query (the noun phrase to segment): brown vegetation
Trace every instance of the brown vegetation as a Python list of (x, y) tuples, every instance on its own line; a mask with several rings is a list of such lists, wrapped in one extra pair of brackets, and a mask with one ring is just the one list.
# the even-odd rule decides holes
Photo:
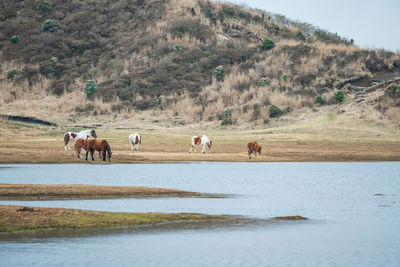
[[(316, 96), (322, 96), (324, 105), (336, 105), (333, 95), (336, 90), (345, 91), (345, 103), (364, 112), (366, 105), (372, 108), (374, 114), (366, 118), (381, 122), (391, 121), (398, 126), (398, 103), (389, 99), (380, 104), (379, 99), (384, 93), (383, 89), (360, 96), (353, 86), (369, 87), (374, 82), (389, 80), (400, 70), (400, 54), (387, 51), (360, 49), (351, 41), (308, 24), (295, 22), (282, 16), (229, 4), (204, 1), (174, 0), (152, 1), (133, 0), (109, 1), (51, 1), (51, 8), (44, 11), (37, 8), (37, 2), (25, 1), (0, 3), (0, 69), (0, 93), (1, 113), (33, 116), (52, 121), (62, 121), (62, 125), (69, 125), (88, 116), (111, 115), (131, 118), (143, 111), (148, 111), (148, 116), (161, 115), (167, 117), (177, 117), (186, 123), (200, 123), (211, 122), (215, 125), (241, 125), (248, 122), (258, 126), (269, 124), (269, 107), (273, 104), (282, 110), (281, 116), (286, 117), (296, 110), (320, 107), (315, 101)], [(84, 84), (87, 79), (97, 80), (98, 90), (88, 98), (83, 91)], [(53, 32), (43, 32), (40, 27), (48, 18), (60, 23), (60, 28)], [(260, 46), (265, 37), (273, 40), (275, 48), (265, 51)], [(222, 66), (225, 78), (216, 80), (214, 71), (217, 66)], [(6, 74), (14, 67), (17, 74), (11, 79)], [(15, 34), (21, 39), (18, 43), (8, 41)], [(232, 107), (230, 118), (226, 118), (224, 111)], [(269, 80), (268, 84), (259, 84), (262, 79)], [(278, 117), (270, 120), (283, 120)]]
[(186, 191), (173, 189), (156, 188), (133, 186), (107, 186), (85, 185), (54, 185), (20, 184), (0, 184), (0, 199), (5, 200), (54, 200), (77, 199), (93, 199), (116, 198), (147, 198), (170, 197), (197, 197), (218, 198), (223, 197), (223, 195), (200, 193)]

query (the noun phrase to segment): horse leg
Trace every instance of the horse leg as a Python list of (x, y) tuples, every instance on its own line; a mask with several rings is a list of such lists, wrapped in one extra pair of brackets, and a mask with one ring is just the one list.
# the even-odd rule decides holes
[(86, 153), (86, 162), (88, 160), (88, 156), (89, 150), (87, 150)]
[[(106, 150), (104, 147), (103, 152), (103, 161), (106, 161)], [(100, 150), (99, 153), (100, 155)]]
[(189, 150), (189, 153), (192, 153), (193, 147), (193, 145), (192, 145)]
[(135, 151), (138, 151), (139, 149), (139, 144), (137, 142), (135, 145)]
[(204, 155), (206, 151), (206, 144), (204, 144), (202, 148), (202, 151), (201, 151)]
[(134, 146), (132, 142), (130, 140), (131, 150), (132, 152), (134, 147)]
[(92, 148), (91, 147), (90, 152), (92, 160), (92, 161), (96, 160), (94, 158), (94, 149)]

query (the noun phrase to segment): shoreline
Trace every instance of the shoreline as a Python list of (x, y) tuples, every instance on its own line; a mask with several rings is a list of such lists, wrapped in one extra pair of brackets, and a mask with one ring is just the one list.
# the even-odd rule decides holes
[(75, 209), (55, 208), (29, 207), (9, 205), (0, 205), (0, 235), (29, 232), (46, 231), (92, 230), (122, 228), (126, 228), (137, 229), (141, 227), (148, 228), (163, 226), (167, 226), (173, 229), (186, 224), (193, 225), (201, 225), (201, 224), (217, 226), (230, 225), (238, 223), (245, 220), (243, 217), (230, 215), (211, 215), (195, 213), (136, 213), (114, 212), (95, 211)]
[(0, 184), (0, 200), (31, 201), (62, 200), (76, 200), (99, 199), (133, 198), (161, 198), (166, 197), (189, 198), (225, 198), (228, 196), (221, 194), (211, 194), (172, 189), (136, 186), (111, 186), (81, 185), (76, 184), (68, 185), (55, 185), (33, 184)]

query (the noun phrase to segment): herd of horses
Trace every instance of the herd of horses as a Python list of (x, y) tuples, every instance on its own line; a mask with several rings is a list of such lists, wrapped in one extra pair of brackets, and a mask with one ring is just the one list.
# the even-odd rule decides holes
[[(106, 156), (110, 163), (112, 154), (111, 149), (109, 143), (105, 139), (101, 140), (97, 140), (97, 136), (95, 130), (85, 130), (77, 133), (73, 132), (66, 132), (64, 135), (64, 151), (70, 151), (72, 150), (69, 144), (70, 140), (75, 140), (74, 149), (78, 158), (82, 158), (80, 157), (82, 149), (86, 151), (86, 160), (88, 160), (88, 156), (89, 152), (93, 161), (95, 160), (94, 155), (95, 151), (99, 152), (99, 158), (102, 158), (103, 161), (106, 161)], [(196, 147), (198, 146), (202, 148), (201, 153), (205, 154), (207, 146), (210, 150), (213, 142), (205, 135), (201, 136), (193, 136), (191, 139), (191, 145), (189, 149), (189, 153), (192, 153), (193, 149), (196, 153), (197, 151)], [(137, 133), (132, 133), (128, 138), (131, 146), (131, 150), (139, 151), (139, 144), (141, 144), (141, 136)], [(256, 142), (249, 142), (247, 145), (249, 159), (251, 159), (251, 154), (254, 154), (255, 158), (257, 154), (261, 155), (262, 147)], [(95, 139), (88, 139), (92, 136)]]

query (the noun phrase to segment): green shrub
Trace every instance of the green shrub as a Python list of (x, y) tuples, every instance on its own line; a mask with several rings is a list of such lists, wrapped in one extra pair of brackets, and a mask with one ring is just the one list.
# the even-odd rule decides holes
[(230, 118), (226, 118), (222, 120), (221, 125), (222, 126), (228, 125), (232, 125), (233, 123), (232, 119)]
[(389, 97), (395, 99), (400, 98), (400, 89), (398, 85), (394, 83), (390, 83), (386, 88), (384, 94)]
[(315, 100), (316, 103), (323, 104), (325, 103), (325, 100), (321, 97), (323, 96), (318, 95)]
[(54, 21), (48, 19), (48, 20), (45, 21), (42, 25), (42, 31), (47, 32), (53, 32), (57, 31), (60, 27), (60, 24), (58, 22)]
[(52, 8), (50, 3), (46, 1), (43, 1), (39, 3), (37, 7), (38, 10), (42, 12), (52, 11), (51, 10)]
[(84, 90), (87, 95), (87, 96), (91, 96), (92, 94), (96, 92), (97, 88), (97, 84), (96, 81), (92, 80), (87, 80), (85, 84), (85, 86)]
[(234, 110), (234, 108), (232, 107), (229, 107), (225, 108), (225, 109), (223, 113), (226, 119), (230, 119), (232, 115), (232, 113)]
[(58, 61), (57, 57), (51, 57), (50, 60), (53, 64), (54, 65), (55, 65), (59, 62)]
[(268, 77), (264, 77), (260, 79), (257, 83), (258, 86), (261, 87), (269, 86), (270, 85), (270, 81)]
[(11, 42), (15, 44), (19, 43), (20, 40), (18, 35), (15, 35), (11, 37), (10, 40)]
[(215, 74), (217, 82), (218, 81), (223, 81), (224, 72), (222, 66), (218, 66), (215, 70)]
[(300, 31), (298, 31), (298, 33), (296, 35), (297, 38), (303, 41), (307, 39), (305, 38), (304, 34)]
[(282, 78), (284, 81), (287, 81), (288, 76), (287, 75), (283, 75)]
[(48, 73), (53, 73), (55, 71), (53, 66), (46, 66), (45, 68), (45, 72)]
[(334, 93), (334, 97), (335, 101), (339, 102), (339, 103), (343, 102), (344, 98), (344, 92), (340, 90)]
[(271, 118), (278, 117), (281, 113), (282, 112), (281, 109), (274, 105), (272, 105), (269, 109), (269, 115)]
[(196, 15), (195, 9), (192, 7), (190, 10), (190, 11), (193, 17), (194, 16)]
[(274, 47), (274, 43), (271, 39), (267, 38), (263, 41), (262, 45), (262, 49), (265, 50), (269, 50), (273, 48)]
[(17, 73), (17, 69), (15, 68), (8, 70), (7, 75), (8, 78), (12, 80), (13, 80), (13, 79)]

